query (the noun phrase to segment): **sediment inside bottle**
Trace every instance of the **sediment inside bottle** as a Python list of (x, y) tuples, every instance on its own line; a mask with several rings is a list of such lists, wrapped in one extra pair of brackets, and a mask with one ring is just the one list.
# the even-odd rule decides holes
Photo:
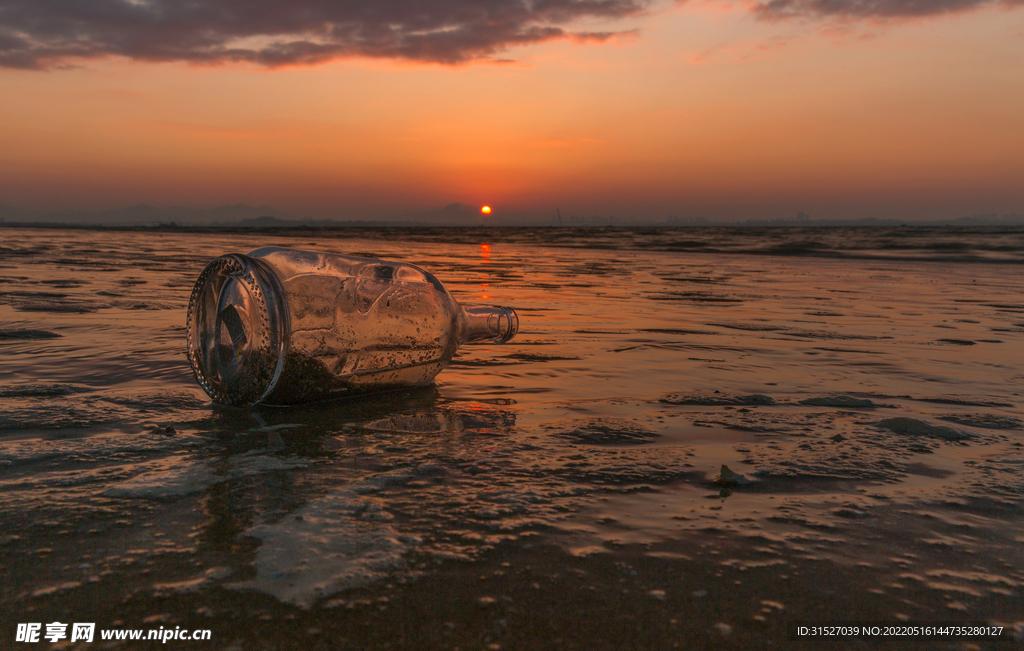
[(320, 360), (290, 349), (286, 354), (281, 374), (274, 388), (263, 402), (272, 405), (298, 404), (323, 400), (344, 395), (350, 392), (350, 386), (327, 368)]
[(442, 361), (343, 377), (336, 375), (321, 360), (291, 349), (286, 355), (281, 374), (275, 387), (261, 403), (269, 405), (293, 405), (320, 401), (355, 395), (381, 392), (402, 387), (415, 386), (429, 383), (446, 364)]

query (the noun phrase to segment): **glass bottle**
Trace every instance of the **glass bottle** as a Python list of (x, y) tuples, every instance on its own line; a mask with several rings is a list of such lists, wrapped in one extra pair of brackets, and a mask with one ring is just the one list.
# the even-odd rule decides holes
[(362, 390), (427, 384), (448, 364), (461, 344), (486, 341), (504, 344), (518, 332), (518, 317), (513, 309), (502, 307), (461, 307), (434, 275), (410, 264), (367, 258), (266, 247), (245, 255), (231, 254), (214, 259), (200, 274), (192, 293), (187, 319), (188, 357), (197, 381), (215, 402), (228, 405), (295, 404), (344, 396)]

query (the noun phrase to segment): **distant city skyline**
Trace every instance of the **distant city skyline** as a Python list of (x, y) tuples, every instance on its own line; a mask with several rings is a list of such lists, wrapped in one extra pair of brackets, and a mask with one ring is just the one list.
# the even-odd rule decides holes
[(952, 220), (975, 214), (1024, 214), (1024, 83), (1024, 0), (982, 0), (924, 3), (907, 0), (634, 0), (523, 2), (492, 0), (440, 0), (425, 10), (397, 2), (267, 2), (243, 11), (223, 0), (183, 4), (165, 0), (69, 5), (49, 0), (0, 0), (0, 201), (16, 214), (119, 211), (143, 205), (205, 211), (222, 206), (267, 207), (268, 214), (337, 221), (369, 220), (436, 211), (450, 205), (492, 206), (491, 223), (572, 216), (680, 222), (795, 219), (800, 212), (819, 220)]

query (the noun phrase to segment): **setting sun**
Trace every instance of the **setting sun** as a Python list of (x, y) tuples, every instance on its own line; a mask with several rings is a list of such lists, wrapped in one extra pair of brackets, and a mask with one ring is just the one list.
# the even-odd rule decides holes
[(484, 205), (480, 210), (482, 214), (487, 215), (491, 213), (491, 209), (490, 206), (489, 206)]

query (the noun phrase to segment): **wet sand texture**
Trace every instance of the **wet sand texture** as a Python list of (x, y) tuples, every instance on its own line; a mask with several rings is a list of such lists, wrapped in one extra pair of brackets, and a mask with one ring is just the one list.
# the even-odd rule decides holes
[[(788, 641), (785, 627), (797, 621), (977, 621), (1002, 625), (1020, 640), (1024, 623), (1024, 306), (1020, 278), (1024, 232), (993, 229), (394, 230), (232, 232), (119, 232), (0, 229), (0, 630), (12, 635), (18, 622), (95, 621), (98, 628), (210, 628), (213, 649), (672, 649), (827, 648), (818, 641)], [(213, 406), (193, 379), (185, 357), (184, 314), (193, 280), (211, 258), (264, 245), (364, 254), (411, 262), (433, 272), (462, 304), (509, 304), (520, 313), (520, 335), (506, 346), (466, 346), (431, 386), (292, 408), (228, 409)], [(1007, 649), (1020, 641), (908, 639), (832, 641), (828, 649)]]

